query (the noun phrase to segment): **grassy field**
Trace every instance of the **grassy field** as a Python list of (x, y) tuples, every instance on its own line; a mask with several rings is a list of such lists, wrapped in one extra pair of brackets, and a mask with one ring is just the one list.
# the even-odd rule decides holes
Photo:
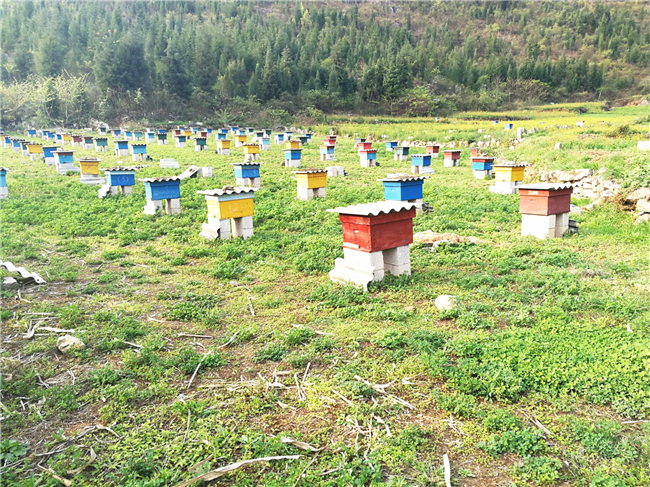
[[(254, 238), (209, 242), (198, 235), (207, 218), (205, 200), (197, 191), (235, 183), (231, 163), (243, 160), (242, 150), (233, 148), (230, 156), (216, 156), (214, 137), (205, 153), (150, 144), (151, 167), (138, 171), (137, 178), (181, 172), (159, 169), (160, 157), (175, 157), (184, 168), (191, 164), (214, 167), (214, 177), (183, 181), (180, 216), (144, 216), (144, 186), (137, 184), (131, 196), (97, 199), (97, 188), (2, 148), (2, 165), (8, 167), (9, 199), (2, 202), (2, 258), (40, 273), (49, 284), (2, 290), (2, 352), (3, 484), (26, 486), (61, 485), (54, 475), (79, 486), (171, 487), (237, 461), (276, 456), (290, 457), (247, 466), (221, 477), (215, 485), (264, 486), (444, 486), (443, 454), (450, 456), (452, 486), (648, 486), (650, 466), (650, 225), (633, 225), (634, 216), (609, 203), (577, 216), (581, 234), (545, 241), (520, 236), (519, 197), (490, 194), (487, 181), (473, 180), (466, 150), (459, 168), (442, 168), (442, 158), (433, 160), (436, 172), (424, 185), (424, 198), (434, 210), (417, 216), (414, 229), (479, 237), (483, 243), (411, 247), (412, 277), (387, 278), (366, 292), (330, 283), (327, 274), (342, 253), (341, 224), (328, 208), (384, 199), (379, 177), (411, 169), (377, 144), (380, 167), (362, 169), (351, 138), (341, 137), (335, 153), (350, 175), (328, 180), (326, 199), (296, 201), (296, 181), (283, 165), (280, 145), (262, 153), (262, 189), (255, 194)], [(336, 124), (336, 133), (419, 140), (479, 140), (478, 127), (502, 141), (488, 154), (531, 162), (538, 169), (605, 168), (631, 188), (648, 183), (648, 159), (635, 151), (636, 141), (648, 138), (648, 107), (629, 107), (606, 112), (592, 105), (579, 115), (569, 106), (508, 114), (464, 114), (446, 121), (364, 120)], [(45, 326), (74, 330), (87, 346), (68, 355), (57, 352), (55, 333), (25, 334), (39, 320)], [(511, 148), (502, 123), (515, 116), (526, 119), (514, 126), (547, 128)], [(322, 167), (317, 147), (328, 127), (317, 127), (319, 135), (303, 151), (303, 167)], [(439, 312), (432, 301), (440, 294), (458, 295), (462, 305), (459, 311)], [(119, 158), (103, 153), (101, 167), (113, 167)], [(79, 149), (77, 156), (96, 154)]]

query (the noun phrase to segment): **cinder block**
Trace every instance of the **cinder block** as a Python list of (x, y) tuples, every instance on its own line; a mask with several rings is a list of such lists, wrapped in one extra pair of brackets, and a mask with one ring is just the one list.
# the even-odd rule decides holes
[(408, 155), (404, 155), (396, 154), (394, 156), (394, 160), (397, 161), (407, 161), (408, 159)]
[(300, 160), (290, 159), (292, 160), (285, 160), (284, 163), (285, 167), (289, 167), (298, 168), (300, 167)]
[(322, 188), (315, 188), (313, 191), (314, 198), (315, 197), (319, 197), (324, 198), (326, 195), (326, 188), (324, 187), (320, 187)]
[(522, 222), (521, 235), (524, 236), (531, 235), (540, 238), (554, 238), (556, 235), (555, 229), (556, 225), (556, 215), (550, 215), (546, 216), (542, 215), (530, 215), (522, 214)]
[(365, 252), (358, 250), (343, 247), (344, 254), (344, 258), (348, 267), (358, 268), (373, 267), (379, 271), (384, 268), (384, 257), (383, 252), (379, 251), (375, 252)]
[(474, 170), (473, 173), (474, 178), (479, 179), (488, 179), (492, 178), (492, 172), (490, 171), (478, 170)]
[(234, 237), (241, 237), (247, 239), (253, 236), (252, 217), (244, 217), (232, 219), (232, 233)]
[(564, 213), (556, 214), (555, 233), (555, 237), (560, 237), (566, 233), (569, 229), (569, 212)]
[(128, 195), (132, 194), (132, 186), (122, 186), (120, 187), (122, 195)]
[(109, 191), (111, 195), (117, 195), (120, 191), (121, 187), (117, 186), (110, 186)]
[(157, 200), (153, 200), (147, 199), (147, 203), (144, 207), (144, 213), (150, 215), (155, 215), (159, 212), (162, 212), (162, 201)]
[(201, 167), (201, 176), (204, 177), (212, 177), (213, 175), (213, 168), (211, 167)]
[(443, 162), (443, 166), (446, 167), (458, 167), (459, 165), (459, 160), (453, 160), (445, 159)]
[(366, 291), (369, 283), (373, 281), (378, 281), (384, 278), (384, 269), (377, 269), (371, 266), (355, 266), (345, 259), (337, 258), (335, 261), (335, 267), (329, 274), (331, 281), (350, 284), (362, 287)]
[(8, 198), (8, 188), (6, 187), (0, 187), (0, 199), (4, 199)]
[(410, 274), (410, 256), (409, 245), (404, 245), (396, 248), (388, 249), (383, 251), (384, 268), (388, 271), (390, 267), (397, 268), (408, 267), (409, 272)]
[(305, 201), (307, 201), (311, 200), (314, 196), (314, 190), (310, 188), (297, 188), (297, 199)]

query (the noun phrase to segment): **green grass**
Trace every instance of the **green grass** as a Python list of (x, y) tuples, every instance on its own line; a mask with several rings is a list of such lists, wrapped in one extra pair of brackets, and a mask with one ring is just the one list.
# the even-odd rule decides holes
[[(350, 138), (340, 137), (335, 154), (350, 175), (328, 180), (326, 199), (296, 201), (296, 184), (278, 146), (262, 154), (262, 189), (255, 195), (254, 238), (209, 242), (198, 235), (207, 219), (205, 200), (197, 191), (234, 183), (231, 163), (243, 160), (240, 148), (225, 157), (215, 155), (213, 137), (206, 152), (153, 145), (148, 150), (154, 161), (138, 177), (180, 173), (160, 170), (157, 160), (174, 156), (182, 165), (213, 166), (214, 176), (183, 181), (180, 216), (144, 216), (144, 186), (137, 184), (131, 196), (97, 199), (97, 187), (80, 184), (77, 176), (57, 176), (54, 169), (2, 149), (10, 197), (2, 202), (2, 258), (44, 275), (48, 285), (3, 290), (3, 479), (7, 485), (57, 485), (57, 481), (35, 466), (39, 462), (64, 478), (87, 462), (91, 445), (98, 458), (74, 478), (74, 485), (172, 486), (214, 468), (256, 457), (301, 454), (299, 459), (248, 466), (223, 478), (230, 486), (444, 485), (442, 454), (450, 455), (453, 485), (498, 485), (645, 486), (650, 475), (648, 450), (650, 398), (650, 306), (647, 292), (634, 285), (650, 286), (650, 226), (633, 224), (634, 216), (608, 204), (577, 216), (581, 234), (547, 241), (521, 237), (517, 197), (488, 193), (489, 181), (473, 180), (466, 151), (458, 168), (442, 168), (442, 159), (434, 159), (435, 175), (425, 182), (424, 198), (434, 209), (415, 218), (415, 229), (480, 237), (485, 243), (411, 247), (412, 275), (372, 284), (368, 293), (330, 283), (327, 273), (342, 254), (340, 222), (327, 208), (384, 199), (379, 177), (410, 169), (377, 144), (380, 168), (362, 169)], [(334, 126), (339, 135), (370, 134), (403, 140), (479, 140), (478, 127), (502, 141), (490, 154), (532, 162), (534, 169), (604, 168), (633, 188), (643, 183), (645, 172), (629, 169), (647, 163), (635, 150), (636, 141), (647, 137), (647, 107), (604, 110), (597, 103), (535, 108), (510, 114), (467, 113), (444, 121), (360, 119)], [(86, 347), (64, 356), (56, 350), (56, 334), (44, 333), (25, 340), (23, 333), (41, 317), (48, 318), (43, 325), (74, 330)], [(509, 149), (509, 134), (489, 120), (524, 119), (514, 124), (547, 128)], [(317, 127), (319, 134), (303, 151), (303, 167), (319, 167), (318, 144), (328, 127)], [(461, 309), (440, 313), (432, 302), (441, 294), (458, 295)], [(280, 441), (284, 435), (323, 449), (312, 454)], [(84, 427), (96, 424), (110, 426), (71, 441)], [(119, 158), (101, 153), (102, 167), (114, 166)], [(59, 448), (61, 452), (45, 457), (30, 456)], [(96, 154), (78, 149), (76, 156)]]

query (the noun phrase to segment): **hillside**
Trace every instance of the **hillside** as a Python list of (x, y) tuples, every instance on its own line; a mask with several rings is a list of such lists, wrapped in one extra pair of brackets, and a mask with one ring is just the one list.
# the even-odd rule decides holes
[(281, 124), (297, 114), (313, 117), (339, 111), (372, 114), (430, 116), (461, 110), (491, 110), (507, 108), (519, 102), (606, 99), (649, 92), (650, 32), (650, 4), (646, 2), (391, 2), (312, 2), (295, 4), (276, 2), (23, 2), (2, 2), (2, 37), (3, 120), (8, 124), (24, 122), (83, 124), (91, 117), (112, 122), (126, 118), (155, 120), (214, 118), (223, 124), (265, 110), (270, 121)]

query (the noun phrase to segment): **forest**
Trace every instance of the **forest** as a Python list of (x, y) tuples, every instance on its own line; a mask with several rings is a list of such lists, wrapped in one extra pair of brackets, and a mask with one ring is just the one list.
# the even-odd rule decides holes
[(85, 2), (76, 1), (10, 1), (2, 3), (2, 120), (7, 127), (15, 124), (83, 126), (95, 119), (115, 124), (126, 120), (146, 122), (193, 119), (216, 123), (243, 123), (253, 119), (276, 125), (290, 124), (297, 116), (320, 123), (327, 114), (438, 116), (461, 110), (491, 110), (515, 108), (521, 104), (615, 99), (650, 92), (650, 28), (650, 4), (646, 2), (240, 2), (189, 1)]

